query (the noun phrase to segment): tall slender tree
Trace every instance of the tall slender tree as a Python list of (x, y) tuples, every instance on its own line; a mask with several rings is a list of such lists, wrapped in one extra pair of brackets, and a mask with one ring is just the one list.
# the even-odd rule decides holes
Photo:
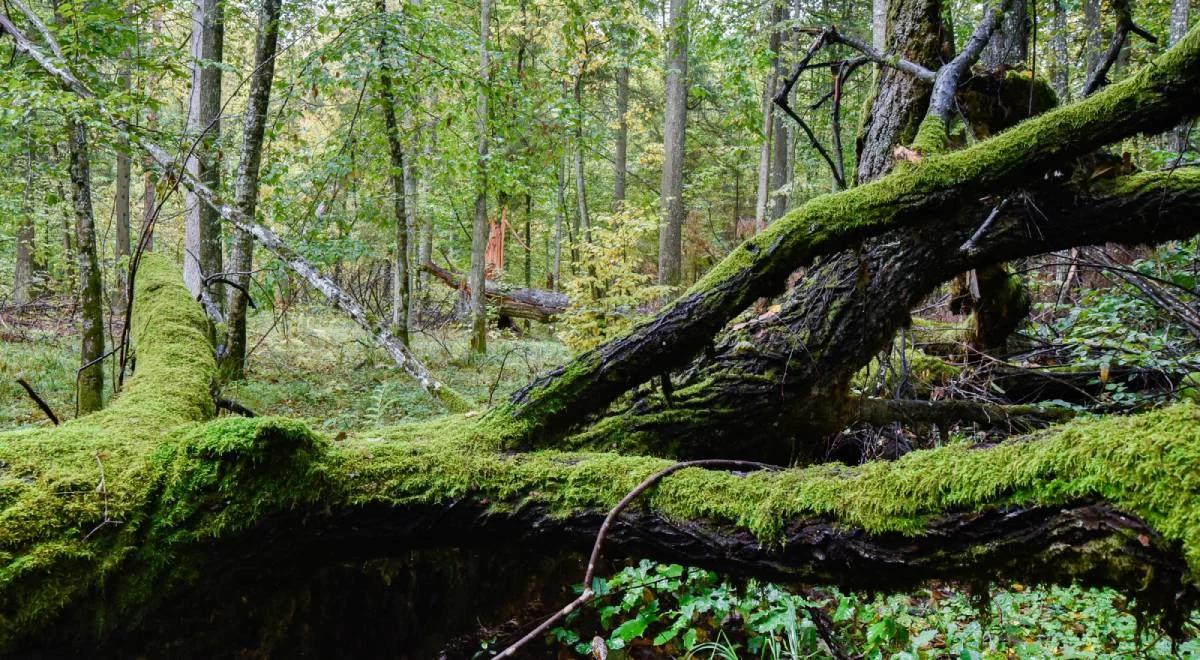
[(83, 414), (100, 410), (103, 404), (104, 372), (101, 362), (105, 346), (100, 266), (97, 250), (92, 202), (88, 129), (82, 120), (72, 119), (69, 124), (69, 177), (71, 181), (78, 260), (81, 345), (80, 360), (82, 370), (78, 379), (77, 403), (79, 412)]
[[(390, 160), (389, 177), (392, 192), (395, 232), (392, 277), (392, 333), (407, 346), (409, 341), (410, 268), (409, 263), (409, 215), (407, 207), (407, 197), (406, 174), (408, 170), (407, 159), (400, 134), (395, 110), (396, 99), (393, 81), (393, 71), (386, 24), (381, 38), (380, 103), (383, 116)], [(388, 17), (385, 0), (377, 0), (376, 7), (381, 15)]]
[[(263, 0), (260, 13), (254, 63), (243, 122), (242, 150), (235, 179), (235, 205), (244, 216), (253, 218), (256, 213), (259, 188), (259, 177), (267, 116), (275, 68), (281, 8), (281, 0)], [(247, 348), (247, 308), (249, 300), (248, 290), (253, 262), (253, 238), (248, 232), (237, 230), (234, 235), (230, 259), (231, 278), (238, 286), (229, 288), (227, 301), (228, 325), (227, 351), (223, 365), (225, 376), (231, 379), (238, 379), (244, 376)]]
[(772, 152), (775, 121), (773, 109), (773, 98), (778, 87), (779, 77), (781, 36), (779, 28), (783, 15), (783, 0), (772, 0), (767, 10), (768, 51), (771, 59), (764, 86), (762, 105), (762, 139), (759, 156), (755, 216), (755, 229), (766, 225), (771, 186), (771, 175)]
[(474, 354), (486, 353), (487, 316), (485, 291), (486, 279), (486, 250), (489, 233), (489, 221), (487, 208), (488, 184), (489, 121), (488, 112), (491, 73), (489, 46), (492, 0), (482, 0), (480, 7), (480, 61), (476, 124), (477, 138), (476, 193), (471, 248), (471, 262), (469, 276), (469, 309), (471, 325), (470, 351)]
[[(217, 144), (220, 133), (221, 83), (224, 34), (223, 0), (195, 0), (192, 17), (192, 37), (191, 41), (192, 79), (187, 125), (189, 138), (195, 143), (186, 164), (187, 171), (214, 191), (220, 188), (220, 171)], [(221, 222), (219, 214), (189, 190), (186, 201), (184, 280), (193, 296), (207, 295), (204, 284), (205, 277), (222, 272)], [(222, 301), (215, 294), (212, 299), (218, 306)]]
[(613, 175), (614, 179), (613, 210), (619, 210), (624, 204), (626, 197), (626, 176), (628, 164), (628, 121), (629, 85), (630, 68), (628, 62), (622, 62), (618, 67), (615, 75), (616, 99), (616, 127), (614, 143)]
[(35, 254), (36, 242), (36, 229), (31, 196), (34, 184), (34, 149), (31, 137), (27, 137), (25, 184), (22, 196), (21, 212), (18, 216), (13, 281), (13, 302), (17, 305), (26, 305), (32, 300), (36, 262)]
[[(1170, 17), (1169, 40), (1170, 45), (1174, 45), (1182, 39), (1187, 33), (1190, 20), (1190, 5), (1192, 0), (1174, 0)], [(1190, 139), (1189, 135), (1191, 122), (1184, 122), (1175, 129), (1173, 136), (1173, 148), (1181, 153), (1188, 150)]]
[(669, 0), (668, 37), (668, 51), (666, 65), (666, 106), (664, 122), (664, 159), (661, 191), (662, 195), (663, 218), (660, 224), (658, 278), (659, 284), (678, 285), (681, 279), (682, 257), (682, 230), (685, 214), (683, 199), (683, 176), (687, 103), (688, 9), (688, 0)]

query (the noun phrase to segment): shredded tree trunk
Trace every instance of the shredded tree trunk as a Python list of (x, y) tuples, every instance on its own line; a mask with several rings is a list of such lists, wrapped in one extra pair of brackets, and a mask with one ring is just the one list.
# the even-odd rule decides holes
[[(486, 294), (489, 304), (493, 304), (501, 316), (528, 319), (544, 323), (552, 322), (569, 307), (569, 298), (563, 293), (541, 289), (511, 287), (499, 282), (486, 280)], [(442, 268), (431, 262), (425, 262), (421, 268), (455, 290), (464, 290), (466, 286), (465, 278), (460, 274)]]

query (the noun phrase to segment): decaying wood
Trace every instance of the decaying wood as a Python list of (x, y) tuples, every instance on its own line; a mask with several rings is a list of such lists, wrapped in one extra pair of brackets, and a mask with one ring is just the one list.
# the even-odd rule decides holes
[[(490, 305), (495, 306), (501, 316), (528, 319), (544, 323), (552, 322), (569, 307), (569, 298), (564, 293), (541, 289), (511, 287), (493, 280), (486, 280), (486, 295)], [(466, 288), (466, 282), (461, 274), (442, 268), (431, 262), (425, 262), (421, 268), (452, 288), (459, 290)]]

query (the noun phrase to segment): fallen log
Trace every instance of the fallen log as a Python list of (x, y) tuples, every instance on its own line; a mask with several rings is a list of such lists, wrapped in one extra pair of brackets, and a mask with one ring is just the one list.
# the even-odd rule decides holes
[[(658, 458), (549, 450), (515, 454), (503, 449), (504, 427), (487, 417), (453, 416), (330, 440), (295, 419), (215, 417), (210, 387), (217, 373), (203, 315), (164, 256), (150, 254), (137, 285), (133, 334), (138, 370), (108, 409), (51, 428), (0, 433), (0, 653), (56, 646), (95, 648), (154, 622), (155, 611), (205, 590), (232, 566), (251, 571), (283, 566), (307, 570), (348, 557), (393, 556), (414, 548), (486, 547), (489, 553), (572, 553), (589, 546), (608, 509), (647, 477), (672, 463)], [(912, 453), (897, 461), (853, 467), (826, 465), (751, 474), (688, 469), (673, 474), (620, 516), (610, 533), (606, 554), (678, 561), (742, 575), (898, 590), (934, 576), (978, 580), (1017, 575), (1024, 581), (1075, 581), (1121, 587), (1145, 602), (1182, 611), (1196, 603), (1195, 569), (1200, 566), (1200, 487), (1200, 408), (1180, 404), (1141, 415), (1072, 422), (1025, 439), (980, 449), (957, 445)]]
[[(527, 288), (516, 288), (488, 279), (485, 293), (490, 305), (494, 306), (501, 316), (527, 319), (544, 323), (551, 323), (568, 308), (570, 299), (564, 294), (550, 290)], [(440, 267), (432, 262), (427, 262), (421, 265), (421, 269), (430, 273), (453, 289), (465, 291), (466, 283), (464, 278), (461, 274)]]

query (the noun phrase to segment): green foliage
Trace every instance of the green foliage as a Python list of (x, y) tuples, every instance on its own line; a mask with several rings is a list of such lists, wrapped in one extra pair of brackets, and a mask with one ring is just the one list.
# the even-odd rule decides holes
[(730, 583), (711, 572), (643, 560), (593, 584), (597, 598), (550, 632), (547, 642), (590, 658), (592, 638), (599, 635), (611, 651), (644, 644), (676, 657), (732, 660), (758, 658), (788, 660), (828, 655), (813, 618), (819, 610), (832, 625), (835, 643), (868, 659), (920, 660), (947, 657), (973, 659), (1068, 657), (1189, 657), (1200, 652), (1200, 642), (1191, 638), (1178, 645), (1153, 628), (1140, 625), (1126, 598), (1108, 590), (1084, 589), (1077, 586), (1031, 588), (1018, 583), (1003, 585), (984, 599), (951, 585), (938, 584), (911, 594), (875, 595), (816, 588), (795, 593), (774, 584), (751, 580), (741, 584)]
[(586, 271), (570, 281), (565, 289), (572, 303), (560, 321), (559, 336), (573, 351), (581, 352), (620, 335), (647, 318), (647, 309), (670, 293), (669, 287), (655, 285), (653, 272), (641, 256), (646, 251), (644, 246), (656, 237), (656, 217), (646, 210), (633, 210), (627, 205), (622, 210), (611, 215), (604, 224), (592, 229), (592, 240), (580, 243), (581, 262), (586, 265)]

